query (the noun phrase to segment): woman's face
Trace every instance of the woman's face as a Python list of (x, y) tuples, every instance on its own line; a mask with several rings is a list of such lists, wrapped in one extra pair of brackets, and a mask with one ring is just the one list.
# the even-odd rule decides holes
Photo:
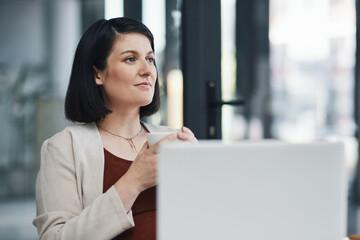
[(154, 62), (155, 57), (151, 47), (149, 39), (145, 35), (138, 33), (127, 33), (119, 35), (115, 40), (113, 47), (107, 61), (108, 65), (106, 70), (101, 71), (95, 70), (95, 80), (97, 85), (102, 85), (105, 91), (104, 96), (105, 103), (108, 108), (115, 106), (128, 107), (136, 107), (145, 106), (151, 103), (154, 93), (155, 85), (157, 74)]

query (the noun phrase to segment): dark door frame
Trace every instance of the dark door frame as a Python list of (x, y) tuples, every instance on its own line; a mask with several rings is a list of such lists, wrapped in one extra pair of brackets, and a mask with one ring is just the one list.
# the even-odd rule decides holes
[(182, 13), (182, 65), (184, 81), (184, 124), (192, 129), (199, 139), (221, 139), (221, 106), (225, 104), (236, 105), (245, 105), (240, 108), (242, 113), (249, 122), (253, 114), (262, 121), (264, 128), (264, 138), (270, 138), (271, 117), (268, 105), (270, 104), (269, 65), (269, 40), (268, 36), (269, 26), (269, 0), (236, 0), (236, 46), (237, 72), (236, 76), (237, 98), (233, 101), (223, 102), (221, 96), (221, 0), (183, 0)]
[(199, 139), (216, 138), (221, 138), (221, 113), (220, 109), (214, 109), (215, 113), (216, 121), (208, 123), (209, 105), (207, 91), (209, 84), (216, 87), (212, 89), (215, 99), (221, 99), (221, 4), (220, 0), (184, 0), (182, 6), (182, 64), (184, 87), (184, 125), (190, 127), (195, 134)]

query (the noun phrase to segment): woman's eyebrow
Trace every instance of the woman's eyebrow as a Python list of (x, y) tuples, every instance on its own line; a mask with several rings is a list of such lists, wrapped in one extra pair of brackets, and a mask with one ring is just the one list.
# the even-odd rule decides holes
[(129, 53), (135, 54), (139, 53), (137, 51), (133, 50), (127, 50), (119, 54), (121, 55)]
[[(127, 50), (119, 54), (121, 55), (129, 53), (133, 54), (137, 54), (139, 53), (135, 50)], [(150, 51), (145, 55), (154, 54), (152, 50)]]

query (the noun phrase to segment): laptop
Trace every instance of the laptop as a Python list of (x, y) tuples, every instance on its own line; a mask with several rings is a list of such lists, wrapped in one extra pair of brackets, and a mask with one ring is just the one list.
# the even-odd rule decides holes
[(157, 235), (159, 240), (272, 240), (342, 240), (346, 235), (347, 185), (344, 162), (344, 148), (342, 143), (336, 142), (290, 143), (269, 140), (258, 142), (248, 142), (226, 143), (219, 141), (200, 141), (199, 145), (183, 144), (169, 144), (161, 148), (159, 152), (158, 170), (157, 211)]

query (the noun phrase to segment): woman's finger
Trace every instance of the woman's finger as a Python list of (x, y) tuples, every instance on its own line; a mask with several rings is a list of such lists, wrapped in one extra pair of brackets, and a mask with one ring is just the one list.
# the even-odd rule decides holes
[(149, 148), (149, 152), (150, 151), (154, 154), (156, 154), (158, 150), (158, 147), (162, 145), (163, 144), (168, 143), (175, 140), (177, 138), (177, 134), (175, 131), (174, 133), (167, 136), (162, 139), (154, 144)]
[(193, 136), (194, 136), (194, 133), (188, 128), (184, 126), (181, 128), (181, 130), (182, 132), (187, 133)]
[(179, 139), (184, 141), (191, 142), (198, 142), (198, 141), (194, 135), (192, 134), (182, 132), (178, 132), (177, 135)]

